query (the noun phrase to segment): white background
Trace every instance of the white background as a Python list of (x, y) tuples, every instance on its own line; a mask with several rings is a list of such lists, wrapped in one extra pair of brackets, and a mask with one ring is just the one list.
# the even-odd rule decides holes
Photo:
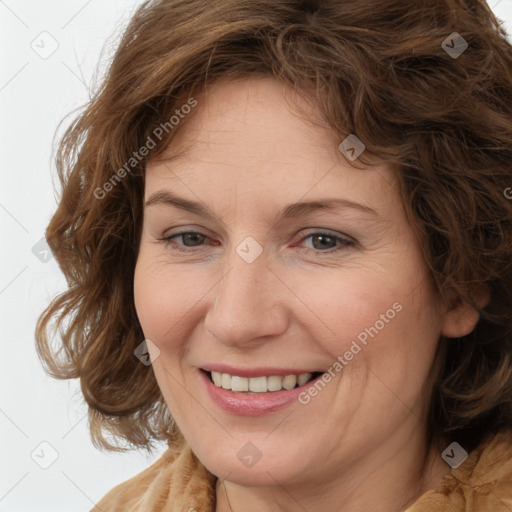
[[(44, 373), (34, 348), (34, 330), (37, 317), (53, 295), (65, 288), (65, 281), (53, 259), (43, 263), (31, 250), (40, 241), (56, 205), (53, 186), (57, 184), (52, 159), (53, 137), (59, 123), (68, 113), (86, 103), (103, 47), (107, 58), (139, 0), (0, 0), (0, 149), (0, 226), (1, 232), (0, 271), (0, 308), (2, 357), (0, 363), (0, 512), (51, 512), (88, 511), (111, 488), (141, 471), (158, 458), (166, 447), (162, 444), (150, 457), (139, 451), (126, 454), (102, 453), (93, 447), (88, 434), (86, 412), (77, 382), (52, 380)], [(512, 34), (512, 0), (490, 0), (490, 5)], [(48, 469), (41, 468), (30, 456), (42, 463), (51, 461), (52, 449), (40, 442), (48, 442), (59, 455)], [(30, 44), (45, 51), (58, 44), (56, 51), (46, 59), (40, 57)]]

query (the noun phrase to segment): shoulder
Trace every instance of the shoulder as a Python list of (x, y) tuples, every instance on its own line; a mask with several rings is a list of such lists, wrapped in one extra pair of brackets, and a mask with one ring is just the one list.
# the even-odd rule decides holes
[(215, 494), (215, 477), (202, 465), (186, 443), (179, 450), (168, 448), (156, 462), (140, 473), (110, 490), (97, 504), (92, 510), (104, 512), (172, 512), (176, 510), (185, 511), (192, 509), (200, 510), (206, 512), (213, 510)]
[(512, 501), (512, 428), (501, 432), (487, 439), (471, 452), (465, 461), (443, 478), (438, 488), (423, 495), (407, 512), (441, 511), (446, 512), (510, 512)]

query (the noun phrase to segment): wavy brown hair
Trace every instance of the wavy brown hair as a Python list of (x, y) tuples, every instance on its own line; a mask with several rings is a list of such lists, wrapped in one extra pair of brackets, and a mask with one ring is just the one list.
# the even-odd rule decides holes
[[(144, 338), (134, 307), (133, 278), (141, 230), (146, 160), (160, 155), (186, 120), (163, 133), (164, 137), (144, 158), (133, 160), (122, 179), (112, 179), (168, 118), (192, 97), (200, 98), (208, 86), (220, 79), (235, 80), (256, 75), (273, 77), (314, 102), (323, 119), (343, 138), (353, 132), (367, 147), (358, 162), (369, 165), (376, 159), (397, 172), (405, 208), (425, 241), (425, 258), (439, 292), (451, 289), (482, 314), (473, 332), (459, 339), (440, 339), (436, 360), (437, 375), (432, 393), (428, 424), (431, 435), (465, 439), (466, 446), (474, 445), (492, 432), (512, 426), (512, 199), (512, 91), (512, 49), (503, 28), (484, 0), (317, 0), (157, 0), (144, 2), (133, 16), (100, 87), (61, 139), (56, 162), (63, 193), (45, 235), (67, 280), (68, 289), (54, 299), (40, 317), (36, 329), (37, 351), (49, 375), (63, 379), (79, 378), (88, 408), (92, 441), (97, 447), (123, 451), (120, 441), (151, 450), (153, 440), (169, 440), (175, 429), (152, 370), (134, 357), (134, 350)], [(455, 46), (452, 33), (457, 32), (469, 45), (461, 55), (450, 55), (447, 49)], [(484, 286), (490, 291), (490, 301), (481, 309), (473, 300), (474, 292)], [(57, 346), (51, 347), (55, 334), (59, 334)]]

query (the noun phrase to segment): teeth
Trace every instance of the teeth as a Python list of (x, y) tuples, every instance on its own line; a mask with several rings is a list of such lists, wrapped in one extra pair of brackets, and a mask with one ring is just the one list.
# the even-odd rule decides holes
[(248, 379), (248, 387), (251, 392), (259, 392), (257, 393), (266, 392), (267, 390), (267, 377), (261, 377)]
[(222, 377), (220, 373), (215, 372), (211, 372), (212, 378), (214, 382), (214, 384), (218, 387), (222, 387)]
[(267, 378), (267, 387), (268, 391), (278, 391), (282, 389), (282, 377), (278, 376), (271, 376)]
[(283, 382), (282, 384), (284, 388), (288, 390), (293, 389), (296, 385), (297, 381), (297, 377), (294, 375), (289, 375), (284, 377)]
[(232, 376), (231, 379), (231, 390), (237, 392), (245, 392), (249, 390), (249, 379), (237, 376)]
[(215, 372), (211, 371), (211, 376), (215, 385), (234, 392), (246, 392), (261, 393), (279, 391), (283, 389), (290, 390), (297, 386), (301, 386), (307, 383), (312, 377), (312, 373), (305, 373), (298, 375), (288, 375), (284, 377), (278, 376), (247, 378), (236, 376), (232, 376), (228, 374)]
[(230, 390), (231, 389), (231, 385), (232, 377), (228, 374), (221, 374), (221, 386), (222, 388)]
[(298, 376), (297, 381), (298, 386), (301, 386), (305, 384), (311, 379), (312, 376), (313, 375), (309, 373), (305, 373)]

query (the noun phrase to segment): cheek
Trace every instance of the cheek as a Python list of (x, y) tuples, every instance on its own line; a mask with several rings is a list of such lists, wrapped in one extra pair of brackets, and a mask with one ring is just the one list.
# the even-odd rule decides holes
[[(299, 280), (294, 288), (302, 301), (310, 311), (302, 319), (310, 318), (312, 323), (308, 326), (311, 331), (316, 330), (317, 339), (322, 339), (329, 353), (335, 358), (349, 348), (353, 340), (359, 340), (364, 344), (365, 339), (369, 336), (367, 331), (377, 323), (378, 331), (385, 331), (399, 314), (396, 310), (401, 308), (397, 303), (402, 296), (397, 289), (388, 282), (366, 268), (337, 273), (317, 279), (313, 278), (305, 280), (302, 276), (302, 284)], [(390, 321), (383, 324), (382, 315)]]
[(197, 299), (197, 284), (191, 283), (189, 276), (150, 258), (146, 259), (142, 256), (137, 263), (134, 276), (134, 301), (139, 321), (146, 337), (153, 340), (159, 345), (167, 343), (174, 338), (173, 329), (183, 328), (183, 320), (190, 312)]
[(180, 392), (184, 379), (180, 365), (185, 349), (185, 340), (189, 338), (188, 324), (184, 321), (191, 312), (193, 304), (197, 302), (194, 292), (194, 288), (190, 286), (190, 280), (175, 269), (170, 269), (168, 265), (151, 257), (145, 258), (143, 253), (137, 262), (134, 275), (134, 299), (137, 315), (145, 337), (155, 343), (160, 351), (159, 357), (153, 361), (152, 367), (160, 389), (169, 408), (179, 416), (175, 418), (180, 424), (181, 417), (179, 412), (183, 409), (183, 397)]
[(382, 375), (394, 373), (396, 377), (407, 374), (411, 379), (415, 379), (414, 372), (424, 376), (430, 367), (440, 333), (439, 319), (436, 313), (433, 295), (424, 276), (424, 269), (411, 258), (406, 262), (402, 261), (399, 265), (389, 264), (384, 268), (380, 265), (368, 265), (363, 268), (351, 268), (344, 272), (335, 272), (327, 277), (297, 280), (294, 289), (309, 311), (302, 318), (311, 334), (322, 343), (324, 350), (329, 353), (334, 362), (341, 355), (348, 361), (347, 368), (349, 374), (358, 368), (368, 367)]

